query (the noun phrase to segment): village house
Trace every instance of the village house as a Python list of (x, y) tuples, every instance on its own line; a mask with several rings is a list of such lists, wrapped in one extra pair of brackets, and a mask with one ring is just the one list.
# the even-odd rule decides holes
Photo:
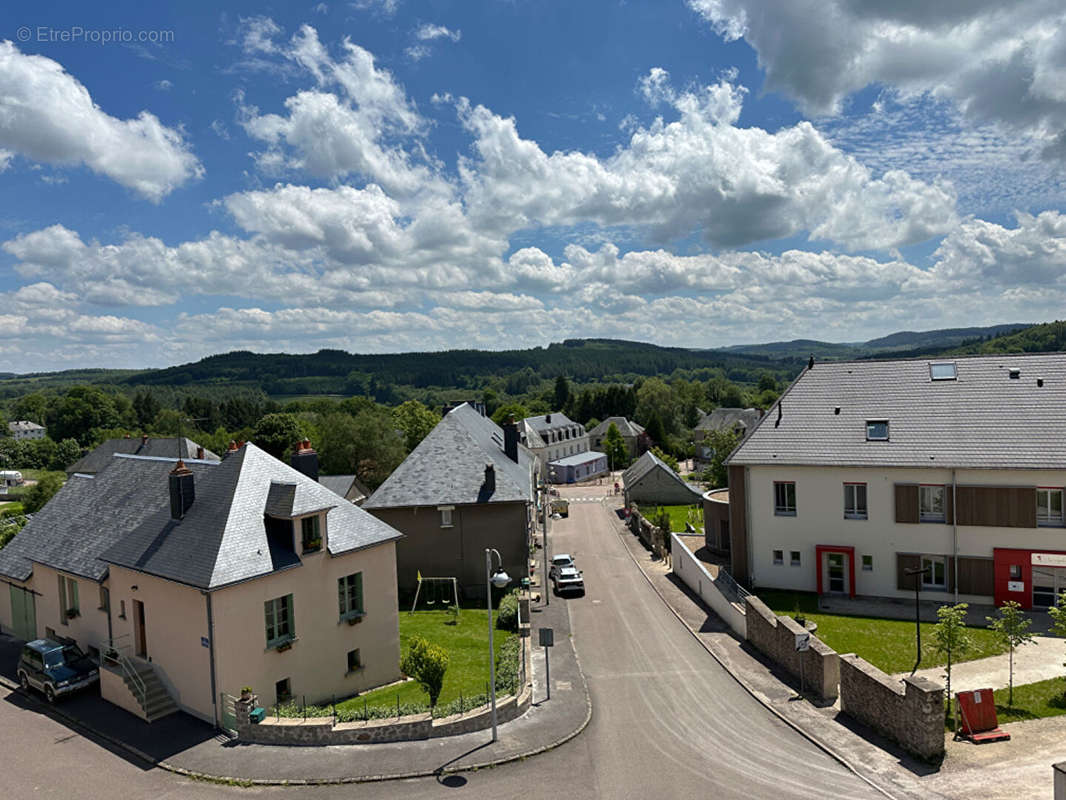
[[(619, 416), (612, 416), (602, 421), (588, 433), (592, 449), (600, 451), (606, 450), (604, 443), (611, 423), (617, 427), (625, 444), (630, 459), (635, 459), (651, 448), (652, 444), (643, 427), (635, 422)], [(611, 465), (612, 469), (617, 469), (622, 465)]]
[(501, 555), (504, 569), (514, 577), (525, 575), (535, 514), (538, 459), (519, 442), (518, 425), (511, 421), (501, 428), (468, 403), (453, 407), (362, 506), (406, 536), (397, 545), (397, 573), (400, 590), (413, 592), (421, 576), (457, 579), (462, 592), (469, 597), (485, 597), (486, 588), (484, 549), (494, 547)]
[(117, 454), (94, 476), (76, 474), (0, 553), (0, 628), (20, 639), (68, 637), (102, 660), (100, 693), (106, 699), (149, 721), (178, 709), (219, 725), (225, 712), (222, 694), (236, 695), (248, 684), (269, 704), (297, 696), (317, 700), (347, 696), (399, 678), (398, 610), (395, 577), (395, 545), (401, 534), (316, 482), (317, 457), (306, 441), (297, 450), (292, 468), (251, 444), (233, 447), (220, 462)]
[(44, 439), (46, 432), (45, 427), (31, 421), (21, 420), (17, 421), (8, 422), (8, 429), (10, 434), (16, 441), (25, 440), (35, 440)]
[(600, 476), (608, 472), (607, 460), (604, 453), (590, 450), (588, 434), (583, 425), (573, 421), (560, 411), (525, 418), (518, 423), (520, 440), (539, 460), (541, 469), (541, 479), (548, 483), (571, 483)]
[(76, 474), (91, 475), (96, 474), (111, 464), (115, 455), (120, 454), (174, 459), (218, 461), (220, 457), (186, 437), (151, 437), (144, 435), (133, 437), (128, 435), (123, 438), (114, 438), (106, 440), (66, 468), (67, 476)]
[(856, 596), (913, 597), (913, 570), (920, 570), (921, 592), (931, 600), (997, 604), (1016, 599), (1025, 609), (1049, 607), (1066, 589), (1066, 546), (1063, 496), (1066, 478), (1066, 354), (1036, 354), (810, 364), (729, 458), (729, 547), (734, 577), (750, 585)]
[(666, 463), (649, 450), (621, 474), (626, 502), (641, 505), (690, 505), (702, 503), (703, 491), (686, 481)]

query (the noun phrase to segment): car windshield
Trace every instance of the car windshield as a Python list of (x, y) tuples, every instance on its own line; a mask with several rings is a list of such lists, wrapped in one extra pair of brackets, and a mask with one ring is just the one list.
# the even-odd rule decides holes
[(68, 664), (76, 662), (87, 657), (85, 654), (77, 645), (68, 645), (63, 647), (63, 652), (65, 660)]
[(573, 561), (569, 555), (558, 555), (553, 558), (553, 563), (560, 566), (570, 565)]
[(48, 668), (63, 666), (64, 660), (63, 650), (59, 648), (43, 653), (45, 667), (50, 667)]

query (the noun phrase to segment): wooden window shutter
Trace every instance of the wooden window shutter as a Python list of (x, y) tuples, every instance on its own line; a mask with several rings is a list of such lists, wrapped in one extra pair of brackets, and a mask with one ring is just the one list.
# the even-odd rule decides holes
[(906, 575), (905, 571), (911, 569), (916, 569), (920, 568), (920, 555), (916, 554), (909, 554), (897, 553), (897, 589), (904, 590), (913, 591), (915, 586), (915, 581), (921, 577), (917, 575)]
[(958, 585), (960, 594), (990, 596), (994, 595), (994, 559), (962, 556), (959, 559), (959, 576)]
[(956, 499), (957, 521), (958, 525), (971, 526), (982, 524), (978, 521), (977, 514), (977, 495), (980, 490), (978, 487), (966, 486), (957, 486)]
[(950, 485), (945, 485), (944, 500), (945, 522), (947, 524), (953, 524), (954, 520), (954, 510), (953, 487)]
[(895, 484), (895, 501), (896, 513), (895, 518), (897, 523), (912, 523), (917, 524), (919, 520), (919, 487), (914, 484)]

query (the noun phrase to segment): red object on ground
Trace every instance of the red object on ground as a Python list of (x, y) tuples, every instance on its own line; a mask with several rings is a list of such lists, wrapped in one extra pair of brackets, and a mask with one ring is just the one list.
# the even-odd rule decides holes
[(992, 688), (956, 693), (956, 700), (959, 713), (959, 734), (976, 743), (1010, 739), (1010, 735), (999, 728)]

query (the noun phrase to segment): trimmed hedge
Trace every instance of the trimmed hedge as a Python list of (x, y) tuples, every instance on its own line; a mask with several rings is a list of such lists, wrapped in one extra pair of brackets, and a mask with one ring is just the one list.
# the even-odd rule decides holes
[(518, 619), (519, 607), (518, 590), (513, 590), (503, 597), (500, 602), (497, 610), (496, 625), (497, 628), (514, 633), (518, 631)]

